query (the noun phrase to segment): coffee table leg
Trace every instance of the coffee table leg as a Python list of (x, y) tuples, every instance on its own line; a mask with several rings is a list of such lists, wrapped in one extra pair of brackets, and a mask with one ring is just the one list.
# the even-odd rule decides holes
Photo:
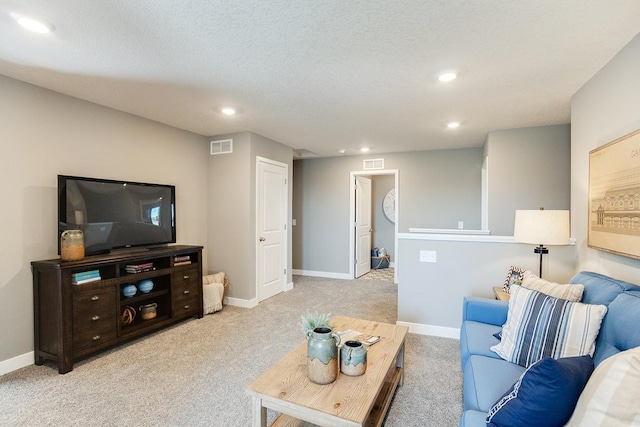
[(401, 370), (400, 376), (398, 384), (399, 386), (403, 386), (404, 380), (404, 352), (405, 348), (404, 341), (398, 353), (396, 360), (396, 367), (400, 368)]
[(257, 397), (253, 397), (253, 427), (266, 427), (267, 419), (267, 408), (262, 406), (262, 399)]

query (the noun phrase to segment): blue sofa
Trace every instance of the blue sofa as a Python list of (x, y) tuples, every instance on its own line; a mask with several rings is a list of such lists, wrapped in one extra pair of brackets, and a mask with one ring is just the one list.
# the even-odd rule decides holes
[[(508, 302), (475, 297), (465, 297), (463, 304), (463, 318), (460, 335), (461, 360), (463, 372), (463, 415), (459, 423), (459, 427), (485, 427), (487, 412), (497, 401), (519, 378), (525, 368), (502, 359), (489, 348), (499, 342), (493, 335), (500, 331), (507, 318)], [(571, 279), (569, 283), (585, 285), (582, 303), (593, 304), (605, 304), (608, 308), (598, 335), (594, 357), (595, 366), (611, 355), (640, 345), (640, 286), (618, 280), (594, 272), (580, 272)]]

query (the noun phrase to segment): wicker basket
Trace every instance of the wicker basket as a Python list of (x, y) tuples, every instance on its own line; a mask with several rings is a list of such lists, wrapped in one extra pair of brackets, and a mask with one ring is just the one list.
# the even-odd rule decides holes
[(223, 293), (222, 304), (225, 305), (226, 305), (225, 299), (227, 294), (228, 286), (229, 282), (227, 276), (225, 275), (223, 286)]
[[(228, 287), (229, 283), (228, 278), (225, 273), (225, 276), (223, 282), (223, 291), (222, 302), (224, 306), (225, 304), (225, 299), (227, 295)], [(212, 283), (214, 279), (212, 278), (213, 274), (211, 274), (203, 276), (203, 284), (207, 284)]]

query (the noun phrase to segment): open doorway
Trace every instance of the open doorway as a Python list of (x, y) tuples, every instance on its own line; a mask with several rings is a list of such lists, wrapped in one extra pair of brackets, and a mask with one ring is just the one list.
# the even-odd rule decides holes
[[(370, 170), (368, 171), (351, 171), (350, 176), (350, 224), (352, 224), (350, 235), (349, 264), (349, 276), (355, 278), (366, 270), (361, 258), (366, 255), (370, 263), (371, 247), (380, 247), (383, 243), (387, 252), (391, 257), (392, 266), (398, 263), (396, 250), (397, 246), (398, 222), (399, 215), (398, 208), (399, 193), (398, 184), (398, 170)], [(371, 195), (368, 199), (368, 206), (362, 206), (363, 200), (358, 198), (357, 189), (359, 182), (358, 177), (365, 177), (371, 179)], [(363, 223), (362, 216), (360, 211), (367, 208), (371, 211), (369, 247), (363, 247), (367, 241), (364, 231), (366, 227)], [(394, 282), (397, 282), (397, 269), (394, 269)], [(386, 213), (384, 206), (386, 200)], [(361, 221), (357, 221), (360, 215)], [(365, 202), (368, 197), (364, 197)]]

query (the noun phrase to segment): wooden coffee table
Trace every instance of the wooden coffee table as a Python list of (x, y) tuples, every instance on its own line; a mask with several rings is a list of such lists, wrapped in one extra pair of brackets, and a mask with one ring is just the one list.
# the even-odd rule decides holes
[(403, 381), (404, 345), (408, 327), (344, 317), (334, 317), (331, 323), (337, 333), (350, 329), (368, 334), (381, 336), (381, 340), (368, 348), (366, 373), (358, 377), (350, 377), (340, 373), (334, 383), (326, 385), (318, 385), (310, 381), (307, 376), (307, 342), (305, 341), (247, 387), (247, 392), (253, 399), (253, 426), (266, 427), (267, 407), (280, 413), (279, 417), (273, 422), (272, 426), (303, 427), (318, 425), (323, 427), (338, 426), (381, 426), (396, 389)]

